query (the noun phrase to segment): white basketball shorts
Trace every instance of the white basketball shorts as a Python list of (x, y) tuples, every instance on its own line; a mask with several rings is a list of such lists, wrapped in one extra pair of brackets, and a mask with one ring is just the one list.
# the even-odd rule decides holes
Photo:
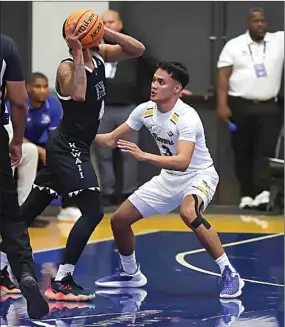
[(219, 181), (219, 177), (213, 165), (206, 169), (194, 171), (184, 175), (179, 175), (171, 174), (163, 170), (160, 175), (154, 177), (136, 190), (128, 199), (138, 210), (143, 215), (141, 216), (146, 217), (157, 214), (163, 214), (168, 213), (180, 206), (184, 198), (188, 195), (194, 194), (202, 198), (204, 211), (212, 199), (214, 195)]

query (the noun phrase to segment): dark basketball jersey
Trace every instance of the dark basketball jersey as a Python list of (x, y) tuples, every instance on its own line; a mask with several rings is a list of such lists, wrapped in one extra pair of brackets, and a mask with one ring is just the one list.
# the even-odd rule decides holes
[[(63, 117), (59, 127), (60, 131), (87, 144), (91, 144), (95, 137), (99, 127), (100, 121), (104, 112), (104, 99), (106, 95), (105, 86), (105, 68), (103, 59), (99, 54), (94, 54), (92, 58), (95, 68), (92, 72), (90, 68), (85, 66), (87, 79), (87, 87), (85, 101), (81, 102), (72, 100), (71, 97), (65, 97), (60, 94), (60, 89), (58, 83), (56, 83), (56, 91), (63, 108)], [(61, 62), (72, 62), (74, 58), (70, 57)]]
[(4, 95), (5, 91), (6, 81), (24, 81), (23, 73), (22, 72), (22, 68), (19, 56), (17, 52), (17, 47), (12, 39), (0, 33), (0, 109), (0, 123), (4, 124), (8, 124), (8, 114), (5, 120), (4, 118), (5, 112), (4, 99)]

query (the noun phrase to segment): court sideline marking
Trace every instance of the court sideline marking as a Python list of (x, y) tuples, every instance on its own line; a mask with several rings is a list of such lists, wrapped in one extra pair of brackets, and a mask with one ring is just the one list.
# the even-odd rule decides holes
[[(33, 251), (34, 254), (38, 254), (46, 252), (59, 250), (65, 248), (65, 245), (63, 246), (56, 247)], [(113, 235), (112, 237), (101, 238), (93, 241), (88, 242), (87, 246), (90, 244), (99, 243), (107, 241), (115, 240), (114, 239)], [(147, 230), (140, 232), (135, 233), (135, 236), (139, 236), (154, 233), (158, 232), (161, 230), (150, 229), (152, 230)]]
[[(178, 263), (185, 267), (195, 271), (210, 275), (219, 277), (220, 274), (200, 268), (193, 265), (189, 263), (185, 260), (185, 256), (204, 252), (207, 250), (203, 248), (198, 249), (184, 252), (178, 253), (175, 258)], [(285, 236), (282, 232), (277, 234), (272, 234), (254, 238), (223, 244), (223, 247), (227, 247), (250, 243), (264, 240), (281, 236)], [(272, 286), (284, 287), (284, 285), (279, 284), (253, 280), (248, 279), (244, 279), (244, 281), (260, 284)], [(34, 254), (38, 254), (51, 251), (59, 250), (65, 248), (65, 246), (58, 246), (60, 247), (49, 248), (42, 250), (33, 251)], [(135, 233), (136, 236), (144, 235), (159, 232), (161, 231), (153, 229)], [(106, 238), (99, 239), (97, 240), (91, 241), (86, 245), (97, 243), (114, 240), (114, 237), (108, 237)]]
[[(202, 248), (200, 249), (199, 249), (183, 252), (177, 254), (175, 258), (178, 263), (185, 267), (195, 271), (209, 275), (216, 276), (221, 276), (220, 274), (207, 270), (197, 267), (191, 264), (185, 260), (185, 256), (199, 253), (206, 252), (206, 249)], [(284, 234), (272, 234), (264, 236), (233, 242), (224, 244), (223, 243), (223, 247), (228, 247), (260, 241), (268, 239), (275, 238), (280, 236), (284, 236)], [(261, 281), (246, 279), (243, 278), (243, 280), (248, 282), (266, 285), (273, 286), (283, 287), (284, 289), (284, 285), (273, 283), (272, 283)]]

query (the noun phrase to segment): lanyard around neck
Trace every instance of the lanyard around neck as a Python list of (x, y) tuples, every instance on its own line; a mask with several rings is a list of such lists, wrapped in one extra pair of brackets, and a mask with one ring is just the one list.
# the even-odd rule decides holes
[[(266, 50), (266, 43), (264, 40), (263, 45), (263, 60), (265, 58)], [(251, 57), (252, 61), (254, 61), (253, 58), (253, 53), (252, 52), (251, 47), (249, 44), (248, 47)]]

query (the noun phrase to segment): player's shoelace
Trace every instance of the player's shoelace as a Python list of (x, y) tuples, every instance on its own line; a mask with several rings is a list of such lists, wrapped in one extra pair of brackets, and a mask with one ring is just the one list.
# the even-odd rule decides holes
[(230, 270), (226, 269), (224, 270), (226, 270), (223, 275), (222, 278), (222, 282), (225, 287), (229, 287), (231, 284), (233, 278), (232, 276), (232, 272)]
[(232, 294), (236, 292), (236, 290), (238, 287), (239, 283), (239, 279), (238, 275), (233, 276), (233, 272), (231, 270), (228, 266), (226, 266), (220, 279), (220, 281), (222, 288), (222, 292), (224, 293), (228, 293)]

